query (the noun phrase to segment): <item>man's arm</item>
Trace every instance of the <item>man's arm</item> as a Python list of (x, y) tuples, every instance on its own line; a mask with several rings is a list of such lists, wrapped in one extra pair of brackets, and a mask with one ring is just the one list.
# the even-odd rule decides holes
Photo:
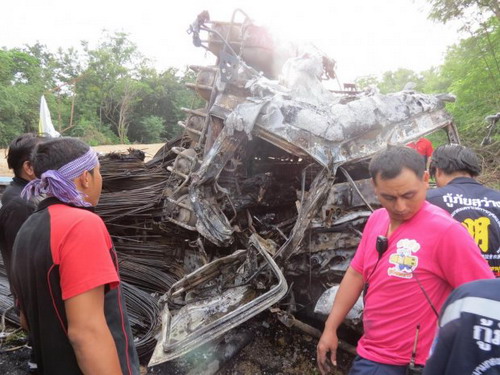
[(84, 374), (101, 374), (105, 375), (112, 374), (122, 374), (116, 346), (106, 321), (104, 313), (104, 286), (100, 286), (66, 300), (65, 307), (68, 323), (68, 337), (73, 348), (80, 368)]
[(347, 314), (355, 304), (363, 289), (364, 283), (362, 275), (351, 267), (349, 267), (341, 283), (329, 316), (325, 324), (324, 330), (317, 347), (317, 358), (319, 369), (322, 374), (326, 374), (329, 370), (326, 364), (326, 357), (328, 352), (330, 352), (330, 358), (333, 365), (336, 365), (336, 352), (338, 344), (337, 330)]
[(3, 246), (2, 253), (4, 257), (4, 264), (6, 269), (7, 275), (10, 279), (11, 272), (10, 272), (12, 252), (15, 240), (18, 232), (23, 224), (34, 211), (34, 206), (22, 200), (23, 199), (19, 197), (12, 200), (6, 205), (2, 207), (0, 217), (2, 236), (2, 242)]
[(436, 248), (440, 250), (436, 252), (436, 258), (437, 264), (442, 273), (440, 276), (448, 282), (453, 289), (465, 283), (480, 279), (493, 279), (494, 276), (486, 260), (482, 257), (481, 252), (474, 240), (465, 227), (457, 221), (447, 229), (446, 235), (441, 238)]
[(19, 311), (20, 322), (21, 328), (22, 328), (26, 331), (29, 331), (29, 329), (26, 318), (22, 310)]

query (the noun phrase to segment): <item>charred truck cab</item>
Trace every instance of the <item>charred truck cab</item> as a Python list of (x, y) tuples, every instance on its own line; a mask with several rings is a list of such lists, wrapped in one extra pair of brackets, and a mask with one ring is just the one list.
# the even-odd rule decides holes
[[(323, 81), (335, 78), (335, 61), (314, 48), (285, 45), (274, 40), (267, 30), (254, 24), (244, 12), (236, 9), (229, 23), (210, 20), (208, 12), (201, 13), (189, 29), (195, 45), (212, 53), (217, 59), (212, 66), (190, 66), (197, 74), (196, 82), (188, 85), (207, 102), (204, 108), (186, 109), (186, 120), (178, 124), (185, 129), (183, 138), (161, 150), (173, 160), (168, 167), (169, 178), (163, 190), (161, 220), (164, 226), (177, 226), (188, 232), (193, 241), (190, 272), (176, 283), (162, 298), (162, 330), (150, 366), (173, 359), (221, 335), (271, 306), (283, 303), (287, 314), (295, 314), (298, 305), (307, 316), (319, 318), (321, 306), (314, 312), (315, 304), (326, 289), (339, 283), (355, 252), (364, 225), (371, 212), (378, 204), (372, 191), (367, 166), (370, 158), (390, 144), (405, 144), (443, 128), (452, 142), (460, 142), (450, 115), (444, 110), (444, 102), (454, 100), (450, 94), (426, 95), (409, 90), (387, 95), (378, 94), (375, 90), (359, 92), (355, 90), (335, 92), (326, 89)], [(354, 311), (350, 323), (359, 329), (359, 316)]]

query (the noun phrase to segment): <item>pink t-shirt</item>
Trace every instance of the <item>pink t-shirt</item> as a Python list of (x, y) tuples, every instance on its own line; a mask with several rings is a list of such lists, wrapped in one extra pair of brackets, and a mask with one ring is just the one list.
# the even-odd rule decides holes
[(451, 291), (458, 286), (471, 280), (494, 278), (488, 264), (482, 257), (474, 241), (463, 226), (457, 222), (444, 210), (425, 202), (420, 211), (412, 218), (398, 227), (389, 238), (388, 247), (372, 275), (371, 273), (379, 257), (375, 247), (377, 235), (386, 235), (389, 224), (389, 217), (386, 209), (379, 209), (372, 214), (367, 223), (358, 249), (351, 264), (352, 268), (363, 275), (364, 281), (368, 277), (369, 287), (365, 299), (365, 307), (363, 315), (364, 334), (358, 343), (357, 353), (363, 358), (385, 364), (404, 365), (409, 363), (415, 338), (416, 327), (420, 325), (416, 358), (416, 364), (425, 364), (436, 329), (436, 317), (417, 281), (418, 279), (438, 312)]

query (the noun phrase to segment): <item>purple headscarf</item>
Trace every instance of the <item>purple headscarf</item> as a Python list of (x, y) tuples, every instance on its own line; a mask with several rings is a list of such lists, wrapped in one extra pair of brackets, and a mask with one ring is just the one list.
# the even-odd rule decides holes
[(58, 170), (48, 170), (42, 174), (40, 179), (33, 180), (26, 185), (21, 194), (26, 199), (44, 194), (55, 197), (63, 202), (85, 207), (92, 205), (84, 200), (84, 194), (78, 191), (75, 184), (72, 180), (80, 175), (85, 171), (89, 171), (95, 168), (99, 164), (97, 154), (91, 147), (85, 154), (59, 168)]

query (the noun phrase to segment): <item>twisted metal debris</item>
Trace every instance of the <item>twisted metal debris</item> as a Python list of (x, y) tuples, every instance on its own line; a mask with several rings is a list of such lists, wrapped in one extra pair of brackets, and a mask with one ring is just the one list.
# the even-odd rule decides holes
[[(335, 61), (315, 49), (281, 49), (266, 30), (257, 26), (241, 11), (236, 10), (230, 23), (211, 21), (208, 12), (201, 13), (190, 28), (195, 46), (204, 48), (218, 57), (215, 66), (191, 66), (198, 74), (196, 83), (190, 85), (206, 102), (205, 108), (185, 109), (188, 118), (178, 124), (185, 129), (183, 143), (169, 149), (178, 156), (165, 167), (170, 174), (165, 190), (161, 221), (164, 228), (175, 226), (188, 237), (193, 251), (188, 263), (189, 273), (163, 296), (162, 330), (150, 366), (173, 359), (240, 324), (265, 308), (281, 303), (288, 313), (312, 311), (317, 299), (326, 288), (340, 281), (354, 253), (367, 217), (378, 204), (372, 192), (367, 166), (369, 159), (390, 144), (404, 144), (439, 129), (445, 129), (451, 141), (458, 142), (458, 135), (449, 115), (444, 109), (444, 102), (454, 99), (449, 95), (425, 95), (408, 90), (388, 95), (372, 92), (331, 92), (323, 86), (322, 80), (335, 78)], [(281, 285), (291, 285), (286, 293), (270, 293)], [(254, 304), (260, 299), (266, 300), (258, 309)], [(213, 306), (232, 306), (221, 311)], [(232, 311), (243, 312), (232, 317)], [(243, 22), (235, 21), (242, 14)]]

